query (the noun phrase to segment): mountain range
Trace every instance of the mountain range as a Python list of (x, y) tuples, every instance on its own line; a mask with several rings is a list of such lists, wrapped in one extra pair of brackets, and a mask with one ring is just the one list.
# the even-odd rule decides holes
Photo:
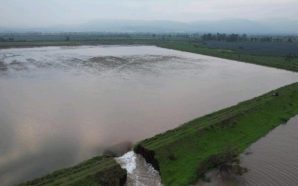
[(141, 33), (139, 32), (148, 33), (205, 33), (209, 32), (214, 33), (236, 33), (259, 34), (298, 34), (298, 20), (279, 19), (273, 20), (259, 21), (255, 21), (239, 19), (234, 19), (232, 20), (206, 21), (183, 22), (160, 20), (145, 21), (143, 20), (101, 20), (91, 21), (86, 23), (74, 25), (61, 25), (35, 28), (31, 27), (24, 28), (10, 27), (0, 27), (0, 32), (46, 32), (102, 32), (125, 33)]

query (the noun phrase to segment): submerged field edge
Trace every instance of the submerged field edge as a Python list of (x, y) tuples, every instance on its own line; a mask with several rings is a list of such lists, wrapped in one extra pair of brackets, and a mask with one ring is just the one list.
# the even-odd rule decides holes
[(206, 46), (201, 42), (194, 40), (170, 40), (148, 39), (121, 39), (115, 38), (117, 39), (107, 39), (79, 41), (65, 41), (61, 40), (53, 41), (26, 41), (4, 42), (0, 42), (0, 49), (15, 48), (41, 47), (54, 46), (80, 46), (87, 45), (91, 46), (102, 45), (152, 45), (163, 48), (176, 50), (204, 55), (238, 61), (241, 62), (250, 63), (270, 67), (287, 70), (295, 72), (298, 72), (298, 58), (294, 58), (290, 60), (283, 56), (258, 55), (239, 52), (234, 50), (230, 50), (217, 48), (210, 48)]
[(298, 58), (294, 59), (291, 61), (287, 60), (284, 56), (276, 56), (262, 55), (258, 55), (243, 53), (232, 50), (223, 49), (217, 48), (210, 48), (199, 43), (191, 42), (183, 42), (179, 41), (181, 42), (169, 42), (159, 43), (155, 45), (162, 48), (163, 48), (176, 50), (193, 53), (198, 54), (215, 57), (231, 60), (259, 65), (264, 66), (280, 69), (289, 70), (289, 71), (298, 72)]
[(253, 143), (281, 124), (285, 123), (291, 118), (298, 114), (298, 82), (272, 91), (261, 96), (240, 103), (236, 105), (193, 120), (177, 128), (144, 140), (135, 145), (134, 151), (144, 157), (148, 163), (151, 163), (155, 169), (159, 170), (163, 185), (180, 185), (189, 185), (197, 182), (199, 178), (202, 178), (207, 171), (222, 165), (241, 153)]

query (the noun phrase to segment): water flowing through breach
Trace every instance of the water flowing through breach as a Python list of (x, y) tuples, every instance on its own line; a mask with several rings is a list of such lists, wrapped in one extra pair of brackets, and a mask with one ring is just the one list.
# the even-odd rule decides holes
[(144, 158), (140, 155), (135, 154), (133, 151), (130, 151), (118, 158), (116, 158), (116, 161), (120, 164), (123, 169), (126, 169), (128, 175), (127, 176), (127, 181), (126, 185), (129, 186), (146, 186), (150, 185), (155, 186), (162, 186), (160, 177), (159, 172), (154, 169), (151, 165), (146, 162)]

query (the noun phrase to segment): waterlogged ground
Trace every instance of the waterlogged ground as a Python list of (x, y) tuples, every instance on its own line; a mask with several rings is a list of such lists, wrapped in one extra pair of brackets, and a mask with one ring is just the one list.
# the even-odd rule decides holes
[(118, 144), (129, 144), (175, 127), (184, 122), (259, 95), (271, 90), (290, 83), (298, 81), (298, 74), (291, 72), (221, 59), (160, 48), (152, 46), (82, 46), (78, 47), (49, 47), (0, 50), (0, 175), (1, 185), (10, 185), (48, 173), (56, 169), (72, 165), (96, 155), (100, 154), (107, 149), (120, 149)]
[(289, 186), (295, 186), (298, 182), (298, 150), (297, 145), (298, 137), (297, 133), (298, 129), (298, 116), (296, 116), (283, 125), (281, 125), (252, 145), (240, 156), (240, 165), (248, 169), (248, 172), (241, 176), (224, 172), (220, 172), (217, 170), (212, 171), (206, 175), (210, 178), (210, 183), (201, 181), (196, 185), (201, 186), (245, 186), (278, 186), (282, 185)]

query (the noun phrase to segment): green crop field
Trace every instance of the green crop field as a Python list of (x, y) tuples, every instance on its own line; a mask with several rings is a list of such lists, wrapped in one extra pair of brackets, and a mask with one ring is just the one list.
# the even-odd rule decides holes
[(256, 64), (266, 66), (278, 68), (293, 71), (298, 72), (298, 59), (297, 57), (293, 58), (288, 58), (284, 56), (278, 55), (279, 56), (267, 55), (262, 55), (244, 52), (240, 52), (235, 50), (219, 48), (210, 48), (206, 46), (199, 43), (191, 42), (182, 42), (175, 41), (171, 42), (165, 42), (161, 44), (156, 44), (159, 46), (165, 48), (178, 50), (195, 53), (211, 56), (234, 60), (244, 62)]

